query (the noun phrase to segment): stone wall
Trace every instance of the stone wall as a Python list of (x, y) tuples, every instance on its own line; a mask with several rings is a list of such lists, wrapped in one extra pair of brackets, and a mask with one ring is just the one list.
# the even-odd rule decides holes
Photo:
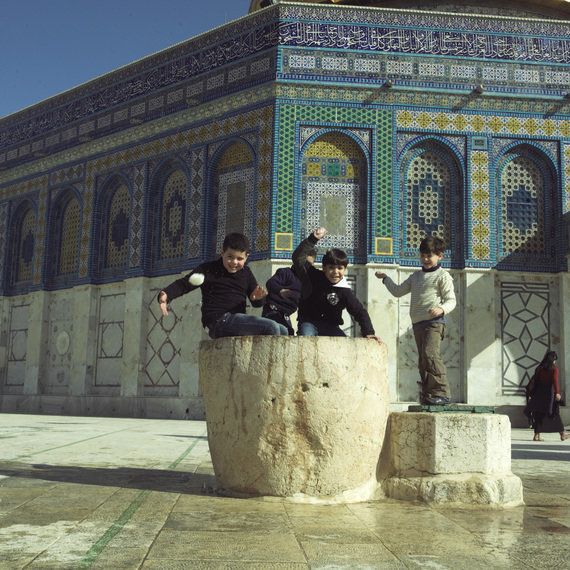
[[(196, 292), (175, 300), (169, 317), (161, 318), (155, 299), (158, 291), (178, 275), (155, 278), (136, 278), (101, 286), (85, 285), (53, 292), (41, 291), (2, 299), (0, 320), (0, 411), (13, 411), (166, 417), (204, 417), (198, 381), (198, 347), (200, 340), (207, 338), (200, 324), (200, 294)], [(519, 384), (524, 384), (547, 348), (559, 351), (562, 389), (567, 392), (565, 348), (570, 338), (570, 312), (570, 275), (543, 276), (469, 270), (453, 272), (458, 302), (457, 308), (449, 315), (448, 336), (442, 345), (454, 401), (497, 406), (508, 413), (515, 425), (523, 425), (522, 407), (524, 400)], [(367, 304), (374, 326), (388, 347), (388, 375), (392, 408), (401, 409), (416, 398), (416, 351), (408, 315), (409, 297), (393, 298), (372, 274), (381, 266), (398, 281), (403, 280), (412, 269), (371, 265), (349, 267), (349, 276), (360, 299)], [(281, 264), (262, 261), (252, 263), (253, 271), (262, 284)], [(349, 334), (359, 334), (346, 314), (345, 327)]]

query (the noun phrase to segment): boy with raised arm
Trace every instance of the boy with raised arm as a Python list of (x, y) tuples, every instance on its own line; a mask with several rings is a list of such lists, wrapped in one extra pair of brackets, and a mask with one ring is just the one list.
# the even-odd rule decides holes
[(245, 264), (249, 255), (250, 248), (248, 239), (241, 233), (231, 233), (225, 237), (220, 258), (200, 265), (188, 275), (175, 281), (159, 293), (158, 300), (163, 316), (168, 315), (168, 302), (201, 287), (202, 296), (202, 324), (212, 339), (231, 336), (266, 335), (289, 335), (286, 327), (266, 318), (246, 314), (246, 300), (249, 299), (254, 307), (261, 307), (267, 291), (258, 284), (252, 272)]
[(327, 251), (324, 255), (322, 261), (322, 270), (317, 269), (307, 261), (308, 254), (326, 234), (326, 228), (318, 227), (306, 239), (302, 241), (293, 253), (293, 260), (295, 271), (302, 283), (302, 289), (298, 312), (298, 335), (303, 336), (347, 336), (340, 327), (343, 323), (342, 313), (345, 308), (360, 325), (362, 337), (377, 339), (375, 332), (367, 311), (356, 297), (344, 276), (348, 263), (348, 259), (344, 251), (334, 248)]

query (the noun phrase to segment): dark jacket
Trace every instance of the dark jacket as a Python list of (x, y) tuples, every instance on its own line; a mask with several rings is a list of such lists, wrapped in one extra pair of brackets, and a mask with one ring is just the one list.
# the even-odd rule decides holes
[(326, 277), (322, 271), (314, 267), (305, 260), (309, 251), (313, 250), (318, 240), (311, 234), (308, 238), (302, 241), (293, 254), (293, 259), (295, 271), (302, 284), (302, 292), (299, 304), (298, 322), (326, 323), (339, 326), (343, 324), (342, 313), (345, 308), (360, 325), (362, 336), (375, 335), (374, 329), (367, 311), (356, 297), (344, 277), (339, 283), (333, 285)]
[[(210, 327), (226, 313), (246, 313), (246, 302), (253, 291), (257, 286), (257, 282), (251, 270), (246, 266), (235, 273), (230, 273), (225, 269), (221, 258), (214, 261), (204, 263), (200, 265), (187, 275), (175, 281), (163, 290), (167, 295), (169, 302), (197, 288), (201, 288), (202, 296), (202, 323), (204, 327)], [(194, 273), (202, 273), (205, 277), (204, 283), (199, 287), (189, 284), (189, 277)], [(256, 301), (250, 301), (252, 305), (258, 307), (263, 305), (264, 299)]]
[[(275, 273), (266, 283), (268, 294), (265, 300), (265, 304), (266, 308), (272, 306), (286, 315), (291, 315), (297, 310), (299, 301), (301, 296), (301, 281), (296, 275), (292, 268), (280, 268)], [(286, 298), (282, 297), (280, 293), (281, 289), (290, 289), (290, 294)]]

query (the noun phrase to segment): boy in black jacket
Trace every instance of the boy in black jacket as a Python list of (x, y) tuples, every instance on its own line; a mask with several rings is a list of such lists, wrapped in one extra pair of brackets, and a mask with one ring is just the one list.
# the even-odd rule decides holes
[(343, 323), (342, 312), (345, 308), (359, 324), (363, 337), (376, 339), (375, 332), (368, 313), (351, 290), (344, 276), (348, 262), (347, 256), (342, 250), (334, 249), (328, 250), (323, 257), (322, 264), (322, 271), (315, 268), (306, 260), (307, 252), (316, 245), (318, 241), (326, 235), (326, 229), (321, 227), (317, 229), (304, 240), (299, 245), (293, 254), (293, 259), (295, 271), (302, 283), (302, 293), (298, 316), (299, 325), (298, 334), (302, 336), (347, 336), (340, 327)]
[[(293, 329), (290, 316), (297, 310), (301, 296), (302, 283), (295, 273), (295, 267), (289, 268), (279, 268), (276, 272), (266, 283), (268, 294), (265, 300), (262, 316), (273, 320), (286, 326), (290, 335), (294, 335), (294, 329)], [(306, 259), (309, 264), (313, 265), (315, 261), (317, 253), (316, 246), (306, 251)]]
[(254, 307), (260, 307), (268, 291), (259, 286), (252, 272), (245, 264), (249, 254), (249, 241), (243, 234), (233, 233), (225, 237), (220, 258), (214, 261), (203, 263), (188, 275), (175, 281), (159, 293), (158, 300), (163, 316), (168, 315), (168, 302), (200, 287), (202, 294), (202, 323), (211, 338), (234, 336), (263, 335), (289, 335), (286, 327), (269, 319), (246, 314), (246, 299), (249, 299)]

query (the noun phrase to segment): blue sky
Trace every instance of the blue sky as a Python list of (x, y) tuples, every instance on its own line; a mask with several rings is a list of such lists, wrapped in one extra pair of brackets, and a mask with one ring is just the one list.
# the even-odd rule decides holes
[(245, 15), (248, 11), (250, 0), (92, 0), (0, 0), (0, 117), (10, 114), (134, 61)]

